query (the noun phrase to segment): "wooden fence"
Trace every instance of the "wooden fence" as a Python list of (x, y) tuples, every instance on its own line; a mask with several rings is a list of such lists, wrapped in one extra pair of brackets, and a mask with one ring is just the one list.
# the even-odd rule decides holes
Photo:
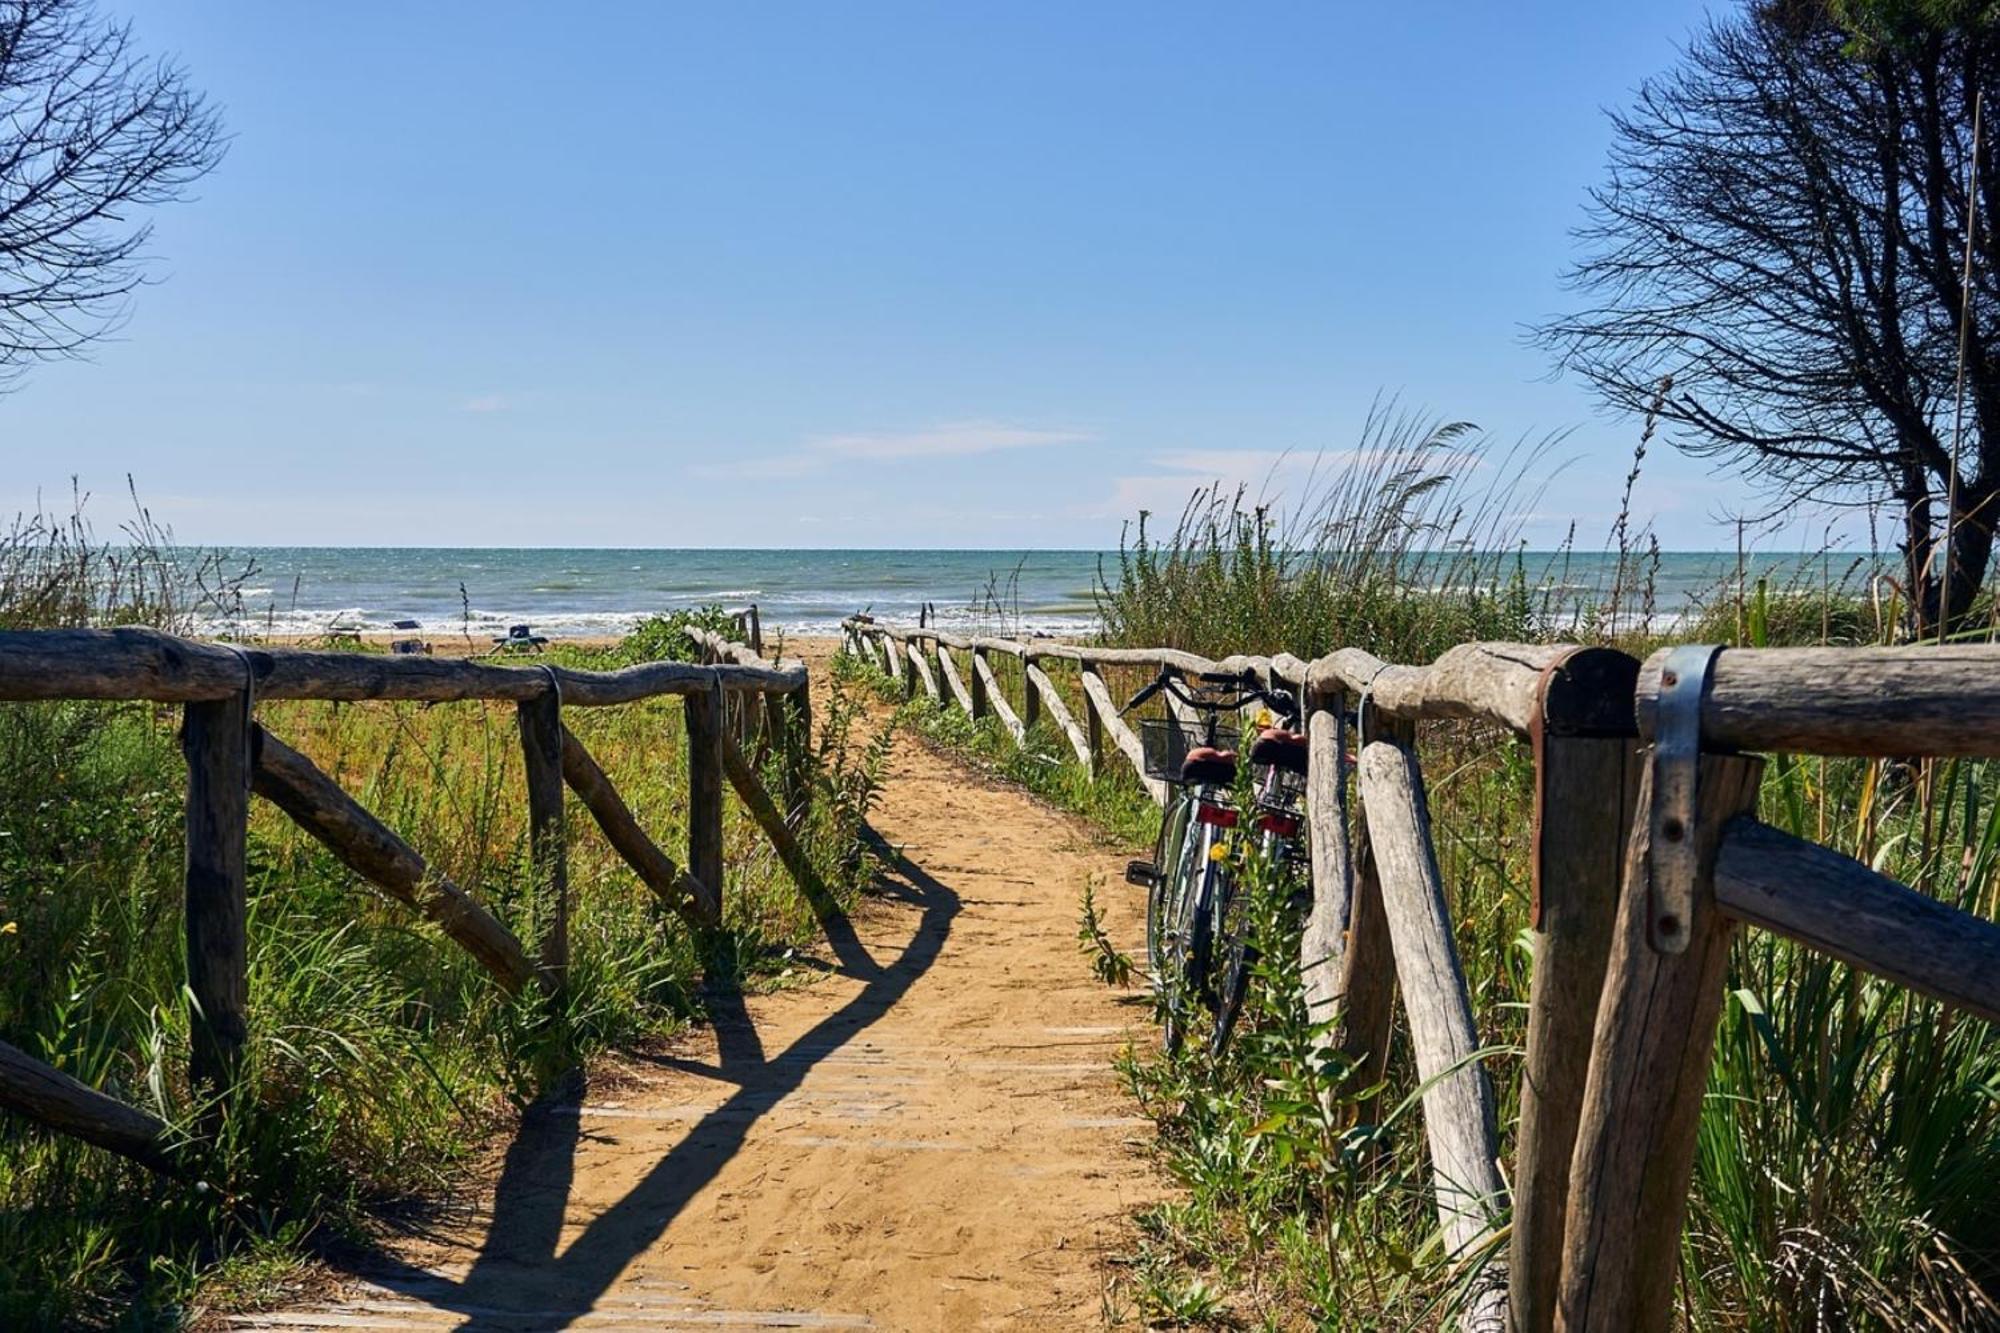
[[(1307, 810), (1315, 895), (1300, 945), (1306, 1002), (1369, 1086), (1386, 1059), (1395, 990), (1400, 989), (1418, 1074), (1442, 1235), (1456, 1259), (1507, 1249), (1468, 1302), (1461, 1327), (1483, 1330), (1663, 1330), (1669, 1327), (1701, 1105), (1721, 1013), (1729, 942), (1743, 925), (1778, 933), (1992, 1021), (2000, 1021), (2000, 927), (1927, 897), (1842, 855), (1758, 822), (1754, 812), (1764, 751), (1887, 757), (2000, 755), (2000, 647), (1666, 650), (1643, 664), (1615, 649), (1485, 643), (1459, 646), (1427, 666), (1393, 665), (1351, 648), (1309, 662), (1287, 655), (1210, 660), (1170, 649), (1119, 650), (895, 628), (861, 615), (845, 622), (844, 649), (931, 698), (998, 721), (1019, 740), (1045, 716), (1094, 774), (1114, 749), (1163, 802), (1102, 672), (1106, 666), (1255, 672), (1300, 693), (1311, 747)], [(1534, 962), (1514, 1170), (1502, 1177), (1490, 1079), (1476, 1058), (1477, 1034), (1432, 842), (1415, 726), (1440, 718), (1482, 719), (1532, 746), (1536, 785), (1532, 841)], [(1003, 655), (1020, 662), (1021, 702), (1006, 700), (990, 659)], [(1362, 816), (1350, 822), (1342, 755), (1352, 750)], [(1078, 717), (1049, 669), (1077, 671)]]
[[(574, 791), (613, 847), (655, 896), (699, 929), (718, 925), (722, 914), (724, 784), (733, 785), (803, 890), (818, 901), (824, 894), (792, 831), (809, 798), (804, 759), (787, 765), (783, 807), (763, 786), (743, 745), (750, 739), (802, 758), (810, 724), (807, 669), (799, 662), (768, 663), (749, 645), (690, 629), (703, 663), (647, 663), (610, 672), (444, 658), (235, 647), (187, 640), (150, 629), (0, 631), (0, 700), (139, 700), (183, 705), (182, 746), (187, 760), (185, 914), (191, 1081), (209, 1094), (224, 1094), (232, 1084), (248, 1035), (245, 854), (250, 795), (275, 804), (358, 875), (434, 922), (511, 993), (533, 984), (555, 993), (564, 985), (569, 956), (564, 787)], [(538, 939), (526, 943), (304, 757), (258, 723), (254, 705), (265, 699), (443, 701), (494, 700), (516, 703), (525, 768)], [(667, 694), (683, 698), (690, 797), (686, 870), (648, 836), (605, 772), (563, 722), (566, 708), (615, 706)], [(167, 1125), (0, 1042), (0, 1107), (165, 1171), (176, 1167)]]

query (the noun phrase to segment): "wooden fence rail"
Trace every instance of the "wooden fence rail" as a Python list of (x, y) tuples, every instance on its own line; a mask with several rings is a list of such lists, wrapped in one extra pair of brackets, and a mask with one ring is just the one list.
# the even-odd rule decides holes
[[(756, 646), (692, 630), (704, 663), (649, 663), (609, 672), (428, 657), (246, 648), (193, 641), (147, 629), (0, 631), (0, 700), (134, 700), (183, 705), (182, 747), (187, 760), (185, 906), (191, 1081), (211, 1094), (230, 1089), (249, 1037), (246, 843), (250, 795), (264, 798), (385, 895), (423, 914), (512, 994), (532, 984), (556, 993), (565, 983), (569, 960), (565, 787), (579, 796), (613, 848), (655, 896), (698, 928), (720, 924), (723, 880), (723, 791), (732, 785), (816, 910), (827, 911), (827, 897), (793, 830), (810, 794), (808, 674), (803, 663), (765, 661), (755, 607), (737, 618)], [(534, 938), (530, 946), (256, 717), (255, 704), (267, 699), (497, 701), (516, 703), (526, 777)], [(685, 702), (690, 786), (689, 842), (685, 872), (649, 837), (608, 776), (563, 723), (565, 708), (609, 706), (676, 694)], [(0, 1042), (0, 1108), (169, 1172), (178, 1166), (163, 1122)], [(751, 720), (785, 754), (787, 819), (725, 727), (727, 716)]]
[[(942, 694), (926, 663), (969, 652), (984, 705), (1022, 745), (1044, 718), (1093, 775), (1102, 771), (1106, 736), (1157, 802), (1169, 792), (1145, 777), (1139, 744), (1103, 674), (1104, 667), (1251, 672), (1299, 692), (1311, 753), (1306, 802), (1315, 894), (1300, 943), (1304, 1001), (1370, 1086), (1387, 1056), (1394, 985), (1399, 973), (1419, 1072), (1430, 1085), (1424, 1104), (1442, 1236), (1454, 1257), (1487, 1248), (1507, 1223), (1507, 1254), (1466, 1302), (1461, 1327), (1661, 1332), (1669, 1328), (1700, 1107), (1719, 1021), (1729, 940), (1744, 925), (1775, 932), (1991, 1021), (2000, 1021), (2000, 926), (1925, 896), (1842, 855), (1757, 822), (1758, 751), (1889, 757), (2000, 756), (2000, 646), (1700, 650), (1693, 659), (1662, 654), (1644, 664), (1614, 649), (1495, 643), (1461, 644), (1428, 665), (1389, 664), (1353, 648), (1305, 661), (1287, 654), (1214, 660), (1174, 649), (1120, 649), (963, 635), (854, 618), (844, 623), (845, 649), (940, 703), (975, 712), (971, 690)], [(1412, 743), (1419, 722), (1471, 718), (1528, 742), (1535, 765), (1531, 924), (1535, 946), (1514, 1171), (1501, 1174), (1490, 1092), (1472, 1050), (1472, 1013), (1454, 947)], [(1371, 719), (1359, 766), (1360, 818), (1350, 812), (1344, 758), (1356, 718)], [(1013, 711), (989, 662), (1002, 655), (1020, 661), (1021, 706)], [(1676, 678), (1694, 659), (1706, 674), (1689, 694)], [(1074, 667), (1075, 691), (1066, 699), (1050, 668)]]

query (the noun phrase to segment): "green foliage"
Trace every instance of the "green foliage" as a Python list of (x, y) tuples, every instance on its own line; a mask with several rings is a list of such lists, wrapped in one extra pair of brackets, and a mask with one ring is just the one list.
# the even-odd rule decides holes
[[(439, 930), (373, 892), (272, 806), (254, 803), (249, 845), (250, 1044), (244, 1075), (212, 1144), (191, 1137), (199, 1184), (167, 1184), (123, 1160), (0, 1114), (0, 1328), (176, 1325), (195, 1299), (271, 1281), (321, 1237), (352, 1233), (367, 1206), (444, 1191), (474, 1148), (594, 1051), (670, 1032), (692, 1020), (704, 974), (769, 985), (818, 934), (817, 921), (745, 812), (729, 806), (725, 929), (700, 939), (657, 903), (582, 817), (568, 820), (572, 969), (559, 1003), (534, 988), (511, 1000)], [(177, 710), (138, 705), (51, 703), (0, 707), (0, 1038), (187, 1131), (208, 1110), (187, 1083), (180, 870), (185, 773), (176, 742)], [(533, 935), (518, 729), (511, 705), (269, 702), (259, 716), (525, 939)], [(852, 691), (833, 689), (817, 744), (765, 757), (768, 790), (801, 764), (817, 798), (801, 838), (826, 885), (850, 902), (869, 871), (858, 837), (892, 742), (857, 730)], [(678, 699), (572, 712), (567, 720), (663, 847), (685, 841), (686, 769)], [(0, 624), (159, 618), (181, 628), (179, 599), (66, 586), (102, 573), (106, 557), (58, 544), (47, 558), (0, 554)], [(558, 660), (601, 669), (683, 646), (685, 635), (661, 622), (653, 638), (605, 654), (559, 647)], [(171, 573), (127, 551), (127, 588), (159, 588)]]
[(698, 659), (696, 645), (686, 632), (690, 628), (707, 630), (733, 640), (737, 633), (734, 617), (718, 603), (696, 608), (669, 612), (649, 617), (633, 628), (609, 653), (619, 665), (650, 661), (671, 661), (692, 662)]
[[(1691, 1328), (2000, 1328), (2000, 1047), (1989, 1028), (1804, 948), (1748, 931), (1731, 955), (1730, 989), (1701, 1123), (1683, 1272)], [(1414, 1067), (1399, 1037), (1380, 1086), (1356, 1090), (1297, 1008), (1296, 926), (1256, 866), (1246, 868), (1261, 959), (1235, 1042), (1219, 1063), (1192, 1043), (1180, 1061), (1135, 1055), (1125, 1065), (1134, 1090), (1159, 1123), (1162, 1160), (1185, 1193), (1142, 1216), (1132, 1295), (1152, 1318), (1389, 1329), (1443, 1325), (1479, 1265), (1447, 1264), (1439, 1249)], [(1409, 484), (1349, 489), (1344, 522), (1276, 535), (1266, 514), (1204, 496), (1169, 540), (1129, 546), (1103, 592), (1110, 644), (1184, 647), (1210, 655), (1362, 647), (1389, 661), (1425, 662), (1464, 638), (1610, 640), (1642, 657), (1663, 641), (1644, 632), (1652, 602), (1645, 554), (1621, 565), (1609, 596), (1558, 603), (1532, 590), (1553, 579), (1459, 550), (1491, 549), (1491, 525), (1460, 527), (1460, 507), (1412, 520)], [(1468, 723), (1436, 723), (1420, 737), (1440, 865), (1502, 1127), (1501, 1159), (1512, 1162), (1530, 978), (1528, 830), (1532, 828), (1532, 764), (1524, 746)], [(1767, 770), (1764, 817), (1991, 919), (2000, 908), (2000, 764), (1978, 761), (1895, 764), (1778, 757)], [(1684, 640), (1758, 645), (1893, 642), (1903, 618), (1892, 597), (1867, 599), (1864, 562), (1828, 559), (1784, 585), (1735, 578), (1715, 587), (1676, 633)], [(1178, 1301), (1196, 1286), (1219, 1297), (1196, 1319)], [(1409, 458), (1435, 457), (1437, 432), (1416, 431)], [(1385, 533), (1379, 552), (1345, 535), (1372, 531)], [(1380, 526), (1363, 511), (1384, 493)]]
[(1201, 490), (1190, 500), (1172, 531), (1160, 538), (1143, 512), (1111, 569), (1101, 572), (1098, 599), (1107, 643), (1183, 649), (1213, 656), (1284, 651), (1308, 657), (1342, 646), (1366, 645), (1389, 660), (1428, 660), (1451, 645), (1472, 639), (1523, 639), (1572, 610), (1555, 593), (1534, 591), (1550, 581), (1516, 557), (1516, 513), (1533, 502), (1521, 474), (1544, 445), (1494, 451), (1468, 423), (1440, 423), (1402, 415), (1390, 404), (1372, 412), (1358, 448), (1328, 461), (1331, 474), (1308, 483), (1304, 497), (1282, 521), (1263, 505), (1246, 508), (1244, 491)]
[(1103, 926), (1096, 899), (1097, 881), (1093, 879), (1085, 885), (1081, 900), (1078, 939), (1081, 950), (1090, 961), (1095, 975), (1108, 985), (1124, 988), (1130, 986), (1133, 972), (1133, 961), (1115, 946)]

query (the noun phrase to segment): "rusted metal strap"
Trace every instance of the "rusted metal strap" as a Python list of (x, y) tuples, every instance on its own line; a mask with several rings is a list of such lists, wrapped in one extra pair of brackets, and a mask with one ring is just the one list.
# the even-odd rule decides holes
[(1654, 738), (1648, 853), (1648, 943), (1656, 953), (1684, 953), (1689, 943), (1698, 858), (1694, 835), (1699, 796), (1698, 784), (1701, 749), (1701, 713), (1713, 663), (1721, 649), (1714, 645), (1688, 645), (1672, 649), (1662, 666)]

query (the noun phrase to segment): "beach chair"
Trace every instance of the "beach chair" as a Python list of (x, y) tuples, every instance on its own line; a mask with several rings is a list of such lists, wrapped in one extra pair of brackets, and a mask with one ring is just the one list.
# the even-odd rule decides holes
[(506, 636), (496, 636), (493, 641), (495, 653), (516, 652), (542, 652), (549, 641), (547, 637), (533, 634), (531, 625), (526, 624), (511, 625)]
[[(432, 645), (418, 636), (408, 636), (406, 632), (404, 637), (393, 638), (389, 646), (392, 654), (427, 655), (432, 652)], [(421, 629), (420, 622), (406, 619), (393, 622), (393, 629), (400, 632), (416, 631)]]

